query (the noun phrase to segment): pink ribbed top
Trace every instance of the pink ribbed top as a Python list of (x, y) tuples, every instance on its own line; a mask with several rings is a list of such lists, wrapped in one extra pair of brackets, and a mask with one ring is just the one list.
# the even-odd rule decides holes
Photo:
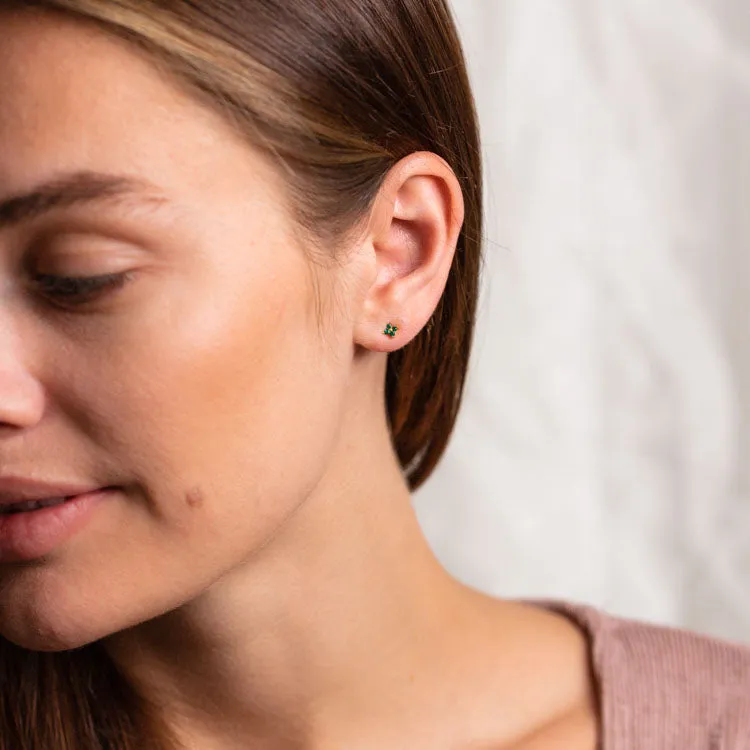
[(562, 602), (547, 601), (534, 603), (565, 615), (579, 625), (589, 638), (592, 665), (600, 701), (601, 725), (600, 750), (750, 750), (750, 647), (695, 634), (685, 630), (647, 624), (611, 616), (592, 607)]

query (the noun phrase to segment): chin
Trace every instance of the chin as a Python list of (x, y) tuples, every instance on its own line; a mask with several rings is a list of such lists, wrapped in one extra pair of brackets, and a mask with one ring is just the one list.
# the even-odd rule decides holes
[(78, 649), (100, 640), (101, 636), (87, 632), (72, 633), (51, 632), (33, 629), (13, 629), (3, 628), (0, 636), (15, 645), (27, 650), (50, 653), (63, 652)]
[(28, 612), (16, 613), (14, 617), (0, 619), (0, 636), (19, 647), (29, 650), (49, 653), (75, 650), (93, 643), (117, 631), (117, 626), (113, 624), (109, 628), (104, 622), (98, 622), (92, 617), (71, 618), (51, 615), (42, 618), (38, 612), (32, 613)]

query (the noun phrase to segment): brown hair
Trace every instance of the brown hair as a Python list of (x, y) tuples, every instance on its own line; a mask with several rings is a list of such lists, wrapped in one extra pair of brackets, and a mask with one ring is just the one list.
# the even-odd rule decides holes
[[(67, 13), (131, 42), (204, 103), (222, 113), (246, 140), (274, 157), (285, 170), (299, 224), (330, 248), (366, 215), (387, 173), (400, 159), (416, 151), (434, 151), (451, 165), (463, 190), (467, 214), (444, 295), (427, 327), (406, 347), (389, 355), (386, 379), (386, 402), (393, 443), (412, 491), (425, 482), (446, 449), (460, 407), (472, 343), (482, 260), (482, 170), (477, 119), (463, 53), (446, 0), (200, 0), (0, 0), (0, 8), (36, 8)], [(161, 750), (178, 746), (159, 722), (156, 706), (147, 705), (108, 661), (99, 643), (64, 653), (30, 653), (0, 638), (0, 750)]]

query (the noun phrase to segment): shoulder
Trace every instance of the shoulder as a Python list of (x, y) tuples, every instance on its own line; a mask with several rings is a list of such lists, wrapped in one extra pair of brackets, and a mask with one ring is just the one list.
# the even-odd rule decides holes
[(748, 699), (750, 687), (750, 646), (700, 635), (684, 629), (646, 623), (630, 619), (611, 616), (604, 611), (581, 605), (554, 602), (551, 606), (574, 617), (589, 632), (594, 652), (594, 659), (603, 665), (615, 663), (622, 667), (630, 666), (626, 673), (635, 685), (649, 684), (663, 688), (673, 681), (675, 689), (685, 692), (701, 692), (717, 690), (730, 694), (736, 693)]
[(649, 737), (649, 744), (643, 747), (720, 748), (730, 750), (750, 750), (750, 646), (699, 635), (682, 629), (644, 623), (614, 616), (587, 606), (557, 602), (545, 602), (545, 606), (576, 621), (589, 636), (592, 671), (596, 679), (604, 724), (605, 748), (635, 746)]

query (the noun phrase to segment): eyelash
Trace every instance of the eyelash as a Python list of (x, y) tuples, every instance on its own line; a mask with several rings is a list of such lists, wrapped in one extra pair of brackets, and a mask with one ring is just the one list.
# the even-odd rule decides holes
[(100, 297), (105, 293), (120, 289), (132, 280), (133, 272), (124, 272), (113, 274), (89, 277), (68, 277), (49, 275), (37, 275), (34, 280), (42, 289), (45, 296), (52, 297), (66, 305), (73, 306), (82, 306)]

